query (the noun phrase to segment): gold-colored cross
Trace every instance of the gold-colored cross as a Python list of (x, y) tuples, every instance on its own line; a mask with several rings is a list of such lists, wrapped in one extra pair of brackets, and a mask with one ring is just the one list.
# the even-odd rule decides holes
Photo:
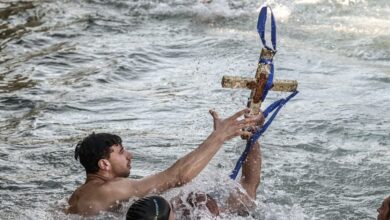
[[(259, 113), (262, 102), (262, 98), (264, 90), (268, 77), (270, 73), (270, 64), (259, 63), (256, 72), (255, 78), (245, 77), (227, 76), (223, 76), (222, 81), (222, 88), (244, 88), (251, 90), (250, 98), (249, 96), (247, 107), (251, 109), (251, 114), (254, 115), (260, 114)], [(295, 80), (273, 80), (273, 85), (270, 90), (274, 91), (293, 92), (297, 90), (298, 82)], [(275, 51), (270, 50), (263, 48), (260, 55), (260, 59), (271, 60), (275, 56)]]

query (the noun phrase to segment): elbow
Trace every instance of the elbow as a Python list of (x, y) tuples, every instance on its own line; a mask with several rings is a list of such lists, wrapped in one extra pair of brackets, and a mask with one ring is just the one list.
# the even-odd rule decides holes
[(192, 180), (192, 178), (184, 172), (184, 173), (179, 174), (177, 177), (176, 187), (182, 186), (188, 183)]
[(171, 170), (172, 176), (173, 181), (174, 179), (174, 187), (177, 187), (182, 186), (190, 182), (193, 178), (191, 175), (191, 171), (190, 170), (185, 168), (187, 166), (183, 166), (181, 159), (179, 159), (172, 168)]

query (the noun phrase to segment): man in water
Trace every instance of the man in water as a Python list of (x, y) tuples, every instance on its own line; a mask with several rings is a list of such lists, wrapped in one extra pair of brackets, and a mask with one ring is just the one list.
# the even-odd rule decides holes
[(132, 179), (126, 178), (130, 175), (131, 163), (133, 155), (122, 146), (122, 141), (120, 137), (115, 135), (103, 133), (96, 134), (94, 133), (88, 136), (78, 143), (75, 150), (75, 158), (80, 160), (86, 171), (87, 175), (86, 182), (74, 192), (68, 201), (70, 206), (65, 213), (85, 215), (95, 215), (102, 211), (106, 211), (115, 210), (121, 201), (126, 201), (133, 197), (143, 197), (151, 193), (161, 193), (169, 189), (181, 186), (189, 182), (197, 176), (206, 166), (221, 147), (224, 142), (233, 138), (248, 133), (242, 128), (252, 127), (264, 121), (263, 115), (249, 117), (239, 120), (239, 118), (245, 114), (249, 114), (249, 109), (245, 109), (224, 120), (220, 119), (215, 111), (209, 111), (214, 120), (214, 131), (208, 136), (206, 140), (195, 149), (175, 162), (172, 166), (162, 172), (139, 179)]

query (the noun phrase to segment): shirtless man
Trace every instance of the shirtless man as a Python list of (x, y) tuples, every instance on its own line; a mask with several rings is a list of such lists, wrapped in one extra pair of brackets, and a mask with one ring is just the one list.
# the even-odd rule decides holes
[(65, 213), (85, 215), (97, 215), (100, 211), (107, 211), (114, 210), (121, 201), (126, 201), (133, 197), (143, 197), (151, 193), (161, 193), (169, 189), (181, 186), (189, 182), (197, 176), (206, 166), (221, 147), (224, 142), (245, 133), (242, 128), (254, 126), (264, 120), (263, 116), (250, 117), (239, 120), (240, 117), (249, 113), (249, 109), (243, 109), (225, 120), (220, 119), (215, 111), (209, 111), (214, 120), (214, 131), (208, 136), (206, 140), (195, 149), (175, 162), (172, 166), (162, 172), (139, 179), (132, 179), (126, 178), (130, 175), (131, 163), (133, 155), (122, 146), (122, 140), (118, 136), (104, 133), (92, 134), (85, 138), (76, 146), (75, 153), (75, 158), (80, 160), (86, 171), (87, 175), (86, 182), (74, 192), (68, 201), (70, 206)]

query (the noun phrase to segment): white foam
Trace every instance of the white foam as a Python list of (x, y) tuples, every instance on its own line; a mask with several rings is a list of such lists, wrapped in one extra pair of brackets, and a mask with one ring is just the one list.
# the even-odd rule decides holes
[(291, 9), (284, 5), (276, 5), (273, 9), (273, 11), (277, 20), (283, 22), (287, 21), (291, 14)]
[(382, 19), (373, 17), (367, 17), (355, 16), (349, 15), (351, 16), (347, 16), (341, 17), (342, 16), (331, 17), (330, 19), (335, 21), (334, 23), (335, 25), (331, 27), (335, 31), (347, 33), (352, 33), (372, 35), (385, 34), (390, 34), (390, 29), (387, 27), (390, 27), (390, 20), (386, 19)]
[(212, 1), (200, 1), (194, 4), (189, 5), (181, 4), (175, 4), (159, 3), (156, 7), (151, 10), (151, 14), (157, 15), (172, 16), (187, 16), (194, 17), (201, 21), (207, 21), (214, 20), (218, 18), (233, 18), (241, 16), (250, 12), (240, 9), (232, 9), (228, 1), (218, 0)]
[(321, 2), (323, 2), (323, 0), (298, 0), (294, 2), (297, 4), (317, 4)]

